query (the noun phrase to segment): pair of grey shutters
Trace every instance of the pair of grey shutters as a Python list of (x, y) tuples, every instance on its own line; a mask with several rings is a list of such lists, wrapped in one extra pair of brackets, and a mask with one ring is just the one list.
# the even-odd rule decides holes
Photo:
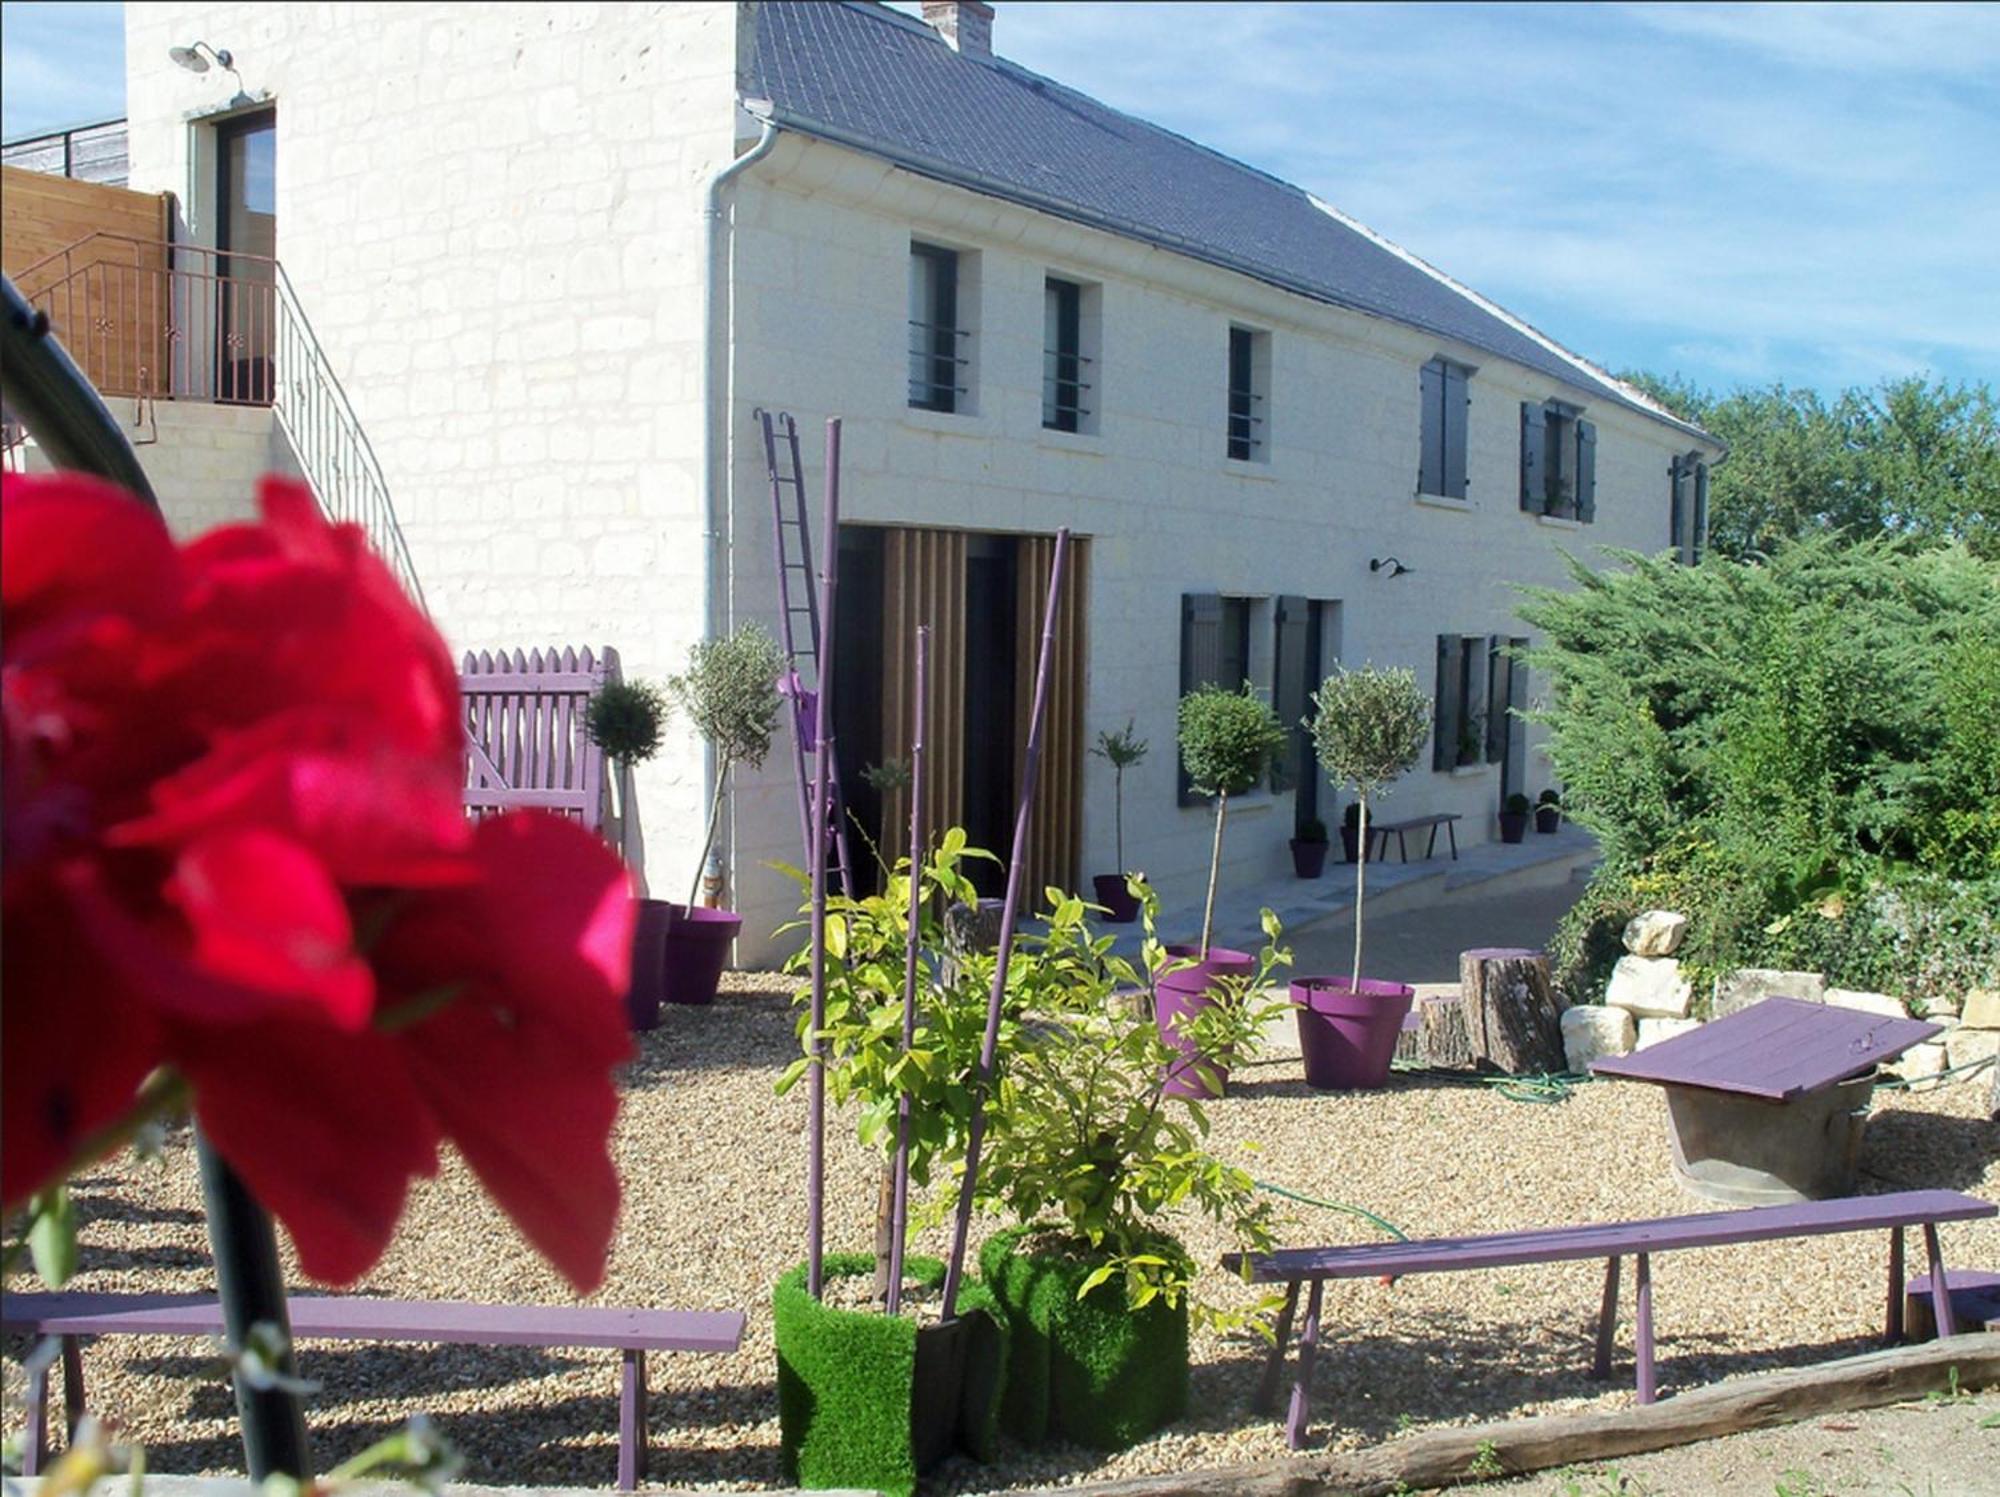
[(1708, 466), (1697, 454), (1674, 457), (1671, 468), (1671, 545), (1682, 562), (1691, 565), (1698, 563), (1706, 549), (1708, 517)]
[[(1595, 521), (1595, 464), (1596, 432), (1594, 423), (1541, 404), (1523, 402), (1521, 409), (1521, 469), (1520, 508), (1531, 513), (1573, 517), (1584, 524)], [(1549, 422), (1553, 419), (1571, 429), (1560, 434), (1571, 449), (1560, 456), (1567, 458), (1568, 473), (1549, 471)], [(1565, 492), (1561, 482), (1566, 477), (1572, 481), (1572, 492)]]
[(1419, 492), (1463, 500), (1467, 492), (1467, 428), (1469, 412), (1468, 370), (1443, 360), (1433, 360), (1421, 369), (1420, 386), (1422, 406)]
[(1478, 738), (1476, 762), (1501, 763), (1506, 758), (1511, 728), (1509, 710), (1515, 703), (1514, 665), (1505, 648), (1526, 643), (1495, 634), (1486, 636), (1441, 635), (1437, 637), (1433, 770), (1443, 771), (1458, 767), (1467, 708), (1484, 719), (1473, 728)]

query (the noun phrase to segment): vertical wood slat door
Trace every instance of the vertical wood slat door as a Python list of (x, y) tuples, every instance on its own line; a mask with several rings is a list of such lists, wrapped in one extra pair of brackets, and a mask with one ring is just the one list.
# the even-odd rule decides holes
[[(1087, 653), (1086, 612), (1089, 548), (1086, 540), (1072, 536), (1057, 610), (1039, 781), (1032, 813), (1025, 870), (1031, 907), (1039, 907), (1045, 887), (1075, 891), (1081, 838), (1081, 793)], [(1021, 782), (1055, 539), (1049, 536), (1025, 536), (1020, 539), (1017, 566), (1016, 699), (1018, 719), (1014, 756), (1016, 790)]]
[[(883, 579), (884, 633), (882, 744), (885, 758), (906, 761), (910, 757), (916, 628), (930, 626), (929, 697), (925, 728), (925, 823), (930, 840), (964, 820), (966, 649), (966, 533), (941, 529), (895, 528), (885, 535)], [(898, 789), (883, 796), (883, 858), (892, 865), (906, 850), (910, 807), (907, 790)]]

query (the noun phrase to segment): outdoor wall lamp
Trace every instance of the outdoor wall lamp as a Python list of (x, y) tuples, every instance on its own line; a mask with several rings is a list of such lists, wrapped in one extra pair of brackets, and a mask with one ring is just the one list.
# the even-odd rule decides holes
[(1372, 574), (1387, 569), (1391, 578), (1414, 572), (1413, 568), (1409, 567), (1393, 556), (1373, 558), (1369, 563), (1369, 569)]
[(195, 74), (205, 74), (210, 68), (209, 59), (201, 55), (205, 49), (219, 66), (234, 73), (233, 54), (227, 49), (217, 50), (204, 41), (198, 41), (190, 46), (175, 46), (169, 49), (168, 57), (177, 65)]

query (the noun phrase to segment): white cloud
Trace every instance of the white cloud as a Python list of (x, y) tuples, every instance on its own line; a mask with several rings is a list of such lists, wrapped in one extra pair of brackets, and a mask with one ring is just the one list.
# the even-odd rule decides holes
[(115, 3), (32, 3), (10, 0), (0, 6), (0, 130), (7, 138), (119, 117), (124, 113), (123, 34), (122, 5)]

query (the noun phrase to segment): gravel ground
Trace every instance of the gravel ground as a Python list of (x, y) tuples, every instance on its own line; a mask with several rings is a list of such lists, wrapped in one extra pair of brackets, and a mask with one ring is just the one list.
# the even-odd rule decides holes
[[(785, 984), (741, 974), (711, 1009), (669, 1009), (633, 1071), (617, 1139), (627, 1201), (602, 1303), (748, 1311), (746, 1344), (728, 1359), (663, 1354), (650, 1362), (655, 1484), (752, 1488), (781, 1483), (769, 1296), (775, 1277), (803, 1256), (805, 1089), (776, 1099), (770, 1083), (796, 1050)], [(1264, 1180), (1322, 1197), (1361, 1203), (1420, 1236), (1699, 1210), (1671, 1184), (1661, 1100), (1651, 1087), (1592, 1083), (1558, 1106), (1508, 1102), (1487, 1089), (1400, 1079), (1377, 1095), (1319, 1095), (1303, 1087), (1295, 1057), (1238, 1072), (1230, 1100), (1211, 1109), (1218, 1145)], [(1598, 1386), (1586, 1377), (1602, 1265), (1586, 1264), (1328, 1286), (1314, 1437), (1340, 1447), (1376, 1442), (1409, 1427), (1629, 1402), (1630, 1381)], [(615, 1477), (616, 1359), (606, 1352), (305, 1344), (300, 1370), (323, 1386), (308, 1406), (318, 1459), (329, 1466), (416, 1412), (429, 1412), (468, 1456), (467, 1481), (609, 1488)], [(1668, 1389), (1868, 1350), (1881, 1313), (1883, 1244), (1872, 1235), (1671, 1254), (1655, 1274), (1662, 1384)], [(942, 1494), (1181, 1470), (1284, 1455), (1277, 1424), (1246, 1407), (1261, 1365), (1259, 1342), (1199, 1338), (1189, 1418), (1114, 1458), (1074, 1449), (1009, 1452), (997, 1468), (953, 1462), (931, 1486)], [(162, 1164), (119, 1163), (78, 1182), (84, 1256), (77, 1289), (192, 1291), (210, 1286), (192, 1150), (180, 1134)], [(355, 1291), (394, 1296), (563, 1303), (566, 1292), (455, 1163), (414, 1195), (395, 1249)], [(186, 1340), (119, 1338), (89, 1351), (91, 1405), (147, 1445), (151, 1469), (175, 1474), (239, 1470), (230, 1397), (207, 1347)], [(1983, 1086), (1882, 1095), (1867, 1139), (1864, 1189), (1947, 1186), (2000, 1199), (2000, 1128), (1978, 1117)], [(871, 1238), (877, 1168), (843, 1120), (828, 1135), (828, 1245), (865, 1247)], [(1946, 1252), (1959, 1264), (2000, 1264), (2000, 1226), (1985, 1222), (1945, 1228)], [(1288, 1241), (1343, 1241), (1367, 1234), (1354, 1218), (1300, 1205)], [(6, 1349), (5, 1428), (20, 1429), (20, 1344)], [(1200, 1260), (1212, 1261), (1226, 1246), (1207, 1224), (1189, 1221), (1184, 1235)], [(1217, 1271), (1205, 1287), (1220, 1300), (1248, 1292)], [(1629, 1301), (1617, 1376), (1630, 1377)]]

